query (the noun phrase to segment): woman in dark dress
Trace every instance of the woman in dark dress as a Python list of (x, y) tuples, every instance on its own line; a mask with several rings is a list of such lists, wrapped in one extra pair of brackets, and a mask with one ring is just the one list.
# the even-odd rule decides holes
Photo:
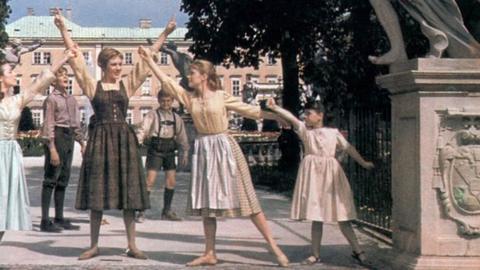
[[(82, 164), (78, 187), (75, 208), (83, 210), (90, 210), (90, 222), (91, 248), (80, 255), (79, 260), (89, 259), (99, 254), (98, 240), (103, 210), (114, 209), (122, 209), (128, 242), (127, 255), (138, 259), (148, 259), (135, 245), (135, 227), (134, 216), (135, 210), (143, 210), (149, 208), (145, 177), (138, 148), (138, 142), (133, 131), (128, 125), (125, 119), (127, 111), (129, 99), (146, 79), (147, 75), (147, 64), (142, 60), (136, 62), (131, 72), (125, 78), (121, 78), (123, 55), (117, 50), (109, 47), (102, 49), (98, 57), (98, 64), (103, 72), (101, 81), (96, 82), (88, 72), (82, 54), (71, 60), (70, 64), (77, 80), (84, 93), (91, 101), (95, 114), (96, 119), (88, 140), (85, 155)], [(62, 36), (66, 47), (77, 52), (77, 47), (69, 35), (62, 16), (57, 9), (54, 21)], [(151, 49), (157, 53), (168, 34), (175, 29), (167, 26)]]

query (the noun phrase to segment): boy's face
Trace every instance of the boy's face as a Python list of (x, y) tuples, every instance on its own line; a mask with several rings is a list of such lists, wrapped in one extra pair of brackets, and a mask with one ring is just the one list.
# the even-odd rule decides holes
[(323, 113), (319, 113), (314, 110), (308, 109), (306, 110), (305, 111), (304, 120), (307, 125), (310, 126), (315, 126), (323, 122)]
[(160, 97), (158, 100), (160, 107), (163, 110), (167, 110), (165, 111), (171, 110), (173, 102), (173, 98), (169, 97)]
[(60, 70), (55, 73), (56, 79), (54, 85), (55, 89), (60, 90), (65, 90), (68, 85), (68, 75), (66, 71), (64, 70)]

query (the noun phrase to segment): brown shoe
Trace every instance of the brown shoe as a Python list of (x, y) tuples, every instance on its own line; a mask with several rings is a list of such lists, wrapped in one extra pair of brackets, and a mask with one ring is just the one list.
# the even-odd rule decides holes
[(176, 215), (176, 213), (170, 210), (171, 211), (164, 212), (162, 213), (161, 218), (163, 220), (177, 221), (181, 221), (182, 219)]

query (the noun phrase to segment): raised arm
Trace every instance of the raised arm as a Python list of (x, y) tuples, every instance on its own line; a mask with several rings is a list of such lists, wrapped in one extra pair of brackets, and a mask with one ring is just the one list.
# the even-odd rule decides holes
[(145, 48), (140, 46), (138, 50), (139, 55), (143, 58), (154, 74), (158, 79), (161, 83), (162, 89), (172, 96), (177, 100), (184, 105), (186, 109), (190, 111), (191, 107), (191, 103), (190, 96), (176, 81), (165, 74), (158, 66), (153, 59), (151, 50)]
[(151, 47), (152, 52), (154, 53), (158, 53), (163, 44), (167, 38), (169, 34), (170, 34), (174, 31), (176, 27), (176, 23), (174, 18), (172, 17), (167, 24), (167, 25), (164, 30), (159, 36), (152, 46)]
[(79, 52), (79, 48), (72, 39), (64, 22), (64, 18), (61, 14), (60, 10), (57, 8), (54, 12), (54, 23), (59, 30), (64, 42), (66, 48), (76, 52), (76, 57), (72, 58), (69, 62), (75, 76), (76, 80), (83, 92), (89, 99), (93, 99), (95, 92), (96, 85), (95, 81), (89, 73), (88, 73), (86, 64), (82, 56)]
[(32, 101), (35, 95), (43, 93), (51, 84), (55, 79), (54, 73), (70, 59), (76, 56), (73, 51), (66, 51), (64, 55), (60, 60), (56, 62), (48, 69), (43, 71), (34, 81), (34, 82), (21, 93), (20, 106), (23, 107), (27, 105), (31, 101)]
[(301, 121), (290, 112), (277, 105), (276, 104), (273, 98), (269, 98), (267, 102), (267, 107), (275, 113), (277, 114), (283, 119), (289, 123), (296, 129), (297, 129), (301, 126)]
[(75, 45), (75, 44), (70, 35), (64, 21), (64, 18), (58, 8), (56, 8), (54, 12), (54, 22), (55, 26), (59, 29), (61, 35), (64, 41), (65, 47), (68, 49), (73, 49)]

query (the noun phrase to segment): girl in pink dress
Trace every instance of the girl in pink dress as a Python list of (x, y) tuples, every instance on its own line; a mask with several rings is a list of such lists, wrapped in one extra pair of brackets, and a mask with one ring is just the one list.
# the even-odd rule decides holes
[(304, 145), (304, 157), (300, 165), (295, 186), (291, 212), (291, 218), (297, 220), (312, 220), (311, 234), (312, 242), (312, 255), (303, 261), (304, 264), (314, 264), (320, 261), (320, 247), (324, 222), (338, 222), (341, 231), (352, 247), (353, 251), (352, 256), (361, 264), (365, 262), (365, 256), (359, 245), (351, 225), (350, 220), (357, 218), (351, 189), (347, 178), (341, 166), (335, 158), (335, 150), (339, 147), (347, 153), (365, 169), (370, 169), (374, 167), (373, 163), (364, 160), (354, 147), (349, 144), (337, 129), (323, 127), (324, 107), (318, 103), (307, 104), (305, 111), (305, 118), (303, 123), (288, 111), (276, 105), (274, 99), (268, 99), (267, 107), (292, 124), (296, 133), (298, 134)]

